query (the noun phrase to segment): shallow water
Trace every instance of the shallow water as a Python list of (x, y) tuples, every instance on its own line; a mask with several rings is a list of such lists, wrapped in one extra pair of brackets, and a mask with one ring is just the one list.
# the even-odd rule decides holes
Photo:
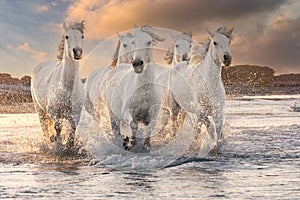
[(41, 132), (36, 114), (0, 115), (0, 148), (0, 198), (35, 199), (153, 199), (273, 199), (300, 199), (300, 113), (288, 112), (287, 107), (293, 104), (295, 99), (288, 98), (279, 100), (269, 100), (255, 99), (250, 101), (228, 100), (226, 110), (227, 114), (226, 139), (222, 145), (218, 155), (210, 155), (203, 158), (179, 158), (175, 160), (167, 156), (143, 155), (124, 157), (117, 155), (113, 155), (100, 164), (89, 165), (90, 158), (71, 158), (55, 156), (51, 154), (41, 153), (37, 145), (40, 139), (38, 136)]

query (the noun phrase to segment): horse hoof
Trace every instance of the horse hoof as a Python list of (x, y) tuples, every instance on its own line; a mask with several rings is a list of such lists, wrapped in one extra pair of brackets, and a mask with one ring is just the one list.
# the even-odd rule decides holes
[(148, 138), (150, 137), (146, 138), (144, 142), (144, 146), (148, 148), (149, 150), (150, 148), (150, 138)]
[(136, 142), (135, 136), (134, 138), (133, 136), (131, 141), (129, 137), (125, 137), (123, 140), (123, 145), (124, 149), (128, 151), (132, 149), (133, 146), (135, 146)]

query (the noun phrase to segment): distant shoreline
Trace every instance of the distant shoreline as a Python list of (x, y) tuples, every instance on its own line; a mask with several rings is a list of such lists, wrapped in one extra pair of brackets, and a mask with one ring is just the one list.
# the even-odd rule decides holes
[[(300, 92), (297, 94), (282, 94), (262, 95), (238, 95), (240, 96), (234, 95), (227, 95), (227, 100), (235, 100), (248, 101), (257, 99), (268, 100), (275, 100), (298, 99), (300, 102)], [(23, 103), (7, 104), (0, 104), (0, 114), (19, 114), (32, 113), (36, 113), (33, 102), (25, 102), (27, 103)]]
[(29, 103), (21, 103), (9, 105), (0, 105), (0, 114), (19, 114), (29, 113), (33, 113), (37, 112), (35, 111), (33, 102)]
[[(222, 68), (222, 78), (225, 88), (227, 96), (227, 99), (244, 99), (240, 97), (247, 95), (247, 96), (291, 95), (300, 94), (300, 74), (284, 74), (276, 76), (274, 69), (267, 67), (248, 65), (239, 65)], [(15, 113), (35, 113), (34, 105), (33, 104), (30, 90), (31, 78), (30, 76), (25, 76), (19, 79), (11, 76), (10, 74), (4, 73), (0, 73), (0, 114)]]

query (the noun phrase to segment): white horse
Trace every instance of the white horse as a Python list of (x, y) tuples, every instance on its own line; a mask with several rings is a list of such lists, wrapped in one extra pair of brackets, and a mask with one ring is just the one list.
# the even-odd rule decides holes
[[(172, 36), (173, 41), (174, 41), (173, 45), (169, 48), (168, 52), (166, 53), (165, 60), (169, 65), (173, 66), (183, 61), (189, 61), (189, 56), (193, 42), (192, 37), (192, 33), (187, 33), (183, 33), (175, 36)], [(168, 103), (173, 109), (169, 110), (169, 114), (171, 118), (174, 130), (173, 130), (175, 133), (175, 128), (178, 123), (178, 115), (180, 111), (180, 107), (174, 100), (174, 96), (173, 98), (172, 93), (169, 93), (167, 101), (168, 99)], [(161, 121), (160, 123), (166, 124), (167, 122), (167, 118), (165, 117), (160, 119)], [(162, 74), (158, 74), (158, 77), (167, 75), (167, 71), (164, 71), (160, 73)], [(167, 81), (167, 79), (163, 80)], [(167, 83), (165, 82), (162, 84)]]
[[(129, 130), (132, 134), (132, 137), (126, 137), (123, 145), (127, 151), (136, 144), (136, 134), (139, 128), (139, 123), (140, 123), (146, 126), (145, 136), (141, 137), (146, 139), (143, 142), (145, 146), (150, 146), (150, 135), (153, 127), (154, 127), (160, 103), (160, 97), (158, 88), (155, 82), (154, 64), (152, 60), (152, 48), (153, 44), (159, 41), (163, 41), (164, 39), (155, 34), (153, 28), (149, 26), (143, 26), (140, 28), (135, 28), (134, 37), (132, 41), (133, 47), (133, 60), (129, 70), (127, 66), (118, 65), (116, 68), (116, 72), (110, 82), (116, 84), (112, 91), (108, 89), (108, 95), (110, 103), (110, 110), (117, 118), (121, 119), (121, 126), (128, 134)], [(130, 130), (126, 128), (130, 126)]]
[(173, 65), (177, 64), (182, 61), (189, 61), (189, 55), (192, 45), (193, 40), (192, 39), (192, 33), (184, 33), (174, 36), (171, 36), (174, 42), (170, 48), (169, 48), (167, 53), (166, 54), (165, 58), (164, 58), (168, 65), (175, 66)]
[[(182, 109), (186, 112), (195, 113), (197, 116), (198, 120), (203, 122), (208, 126), (209, 133), (214, 140), (221, 139), (222, 137), (222, 129), (224, 122), (225, 90), (221, 78), (221, 65), (222, 63), (227, 66), (231, 64), (231, 55), (229, 47), (231, 39), (232, 29), (228, 31), (226, 28), (219, 28), (215, 33), (209, 32), (210, 38), (202, 45), (192, 50), (190, 64), (187, 62), (182, 62), (174, 66), (158, 78), (158, 81), (167, 89), (162, 102), (162, 106), (161, 110), (169, 108), (171, 114), (173, 110)], [(163, 107), (165, 103), (167, 106)]]
[[(191, 65), (196, 64), (199, 68), (199, 70), (207, 86), (209, 94), (209, 101), (211, 109), (213, 119), (216, 125), (216, 131), (218, 136), (218, 140), (223, 139), (223, 134), (222, 132), (225, 121), (225, 103), (226, 95), (221, 75), (222, 65), (228, 66), (231, 64), (232, 58), (230, 48), (232, 37), (233, 27), (229, 30), (225, 27), (219, 27), (215, 33), (208, 31), (210, 38), (201, 46), (196, 47), (195, 51), (191, 55)], [(207, 53), (203, 55), (203, 49)]]
[[(41, 124), (45, 137), (49, 138), (52, 142), (56, 141), (60, 144), (62, 141), (61, 135), (62, 125), (62, 120), (65, 119), (70, 123), (71, 127), (66, 147), (71, 148), (74, 144), (74, 137), (77, 125), (78, 125), (84, 100), (84, 95), (83, 84), (79, 75), (79, 65), (78, 60), (82, 59), (82, 40), (84, 37), (84, 27), (83, 22), (79, 23), (75, 23), (68, 26), (64, 23), (63, 26), (65, 32), (63, 37), (58, 46), (57, 64), (40, 63), (35, 69), (31, 85), (31, 91), (34, 104), (40, 119)], [(57, 135), (55, 135), (49, 132), (53, 125)]]

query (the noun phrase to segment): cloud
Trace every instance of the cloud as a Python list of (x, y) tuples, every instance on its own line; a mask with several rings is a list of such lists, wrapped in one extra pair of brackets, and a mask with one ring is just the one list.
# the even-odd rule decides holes
[[(24, 42), (26, 43), (21, 44), (14, 49), (17, 51), (25, 52), (29, 53), (31, 57), (38, 61), (44, 61), (46, 57), (46, 52), (36, 50), (31, 48), (30, 44), (28, 42)], [(13, 47), (11, 45), (7, 45), (7, 49), (8, 48), (12, 49)]]
[(35, 12), (38, 13), (43, 13), (49, 10), (50, 8), (50, 6), (48, 5), (41, 5), (37, 7)]
[(80, 0), (69, 6), (67, 10), (66, 19), (70, 21), (77, 21), (86, 20), (88, 29), (87, 36), (94, 38), (101, 38), (109, 36), (118, 32), (130, 29), (136, 24), (141, 25), (146, 24), (168, 28), (176, 29), (179, 31), (190, 30), (197, 31), (201, 30), (214, 21), (222, 22), (244, 18), (250, 15), (254, 15), (265, 12), (271, 12), (276, 9), (286, 1), (279, 0), (267, 0), (263, 1), (257, 0), (248, 1), (232, 0), (222, 1), (224, 0), (217, 0), (213, 1), (209, 0), (201, 0), (179, 1), (169, 0), (159, 1), (153, 0), (149, 1), (141, 0), (133, 0), (129, 1), (125, 0), (108, 0), (104, 1), (96, 0)]
[(280, 12), (272, 17), (268, 21), (261, 24), (261, 20), (256, 19), (257, 23), (253, 25), (254, 29), (239, 30), (238, 36), (234, 38), (234, 42), (232, 45), (232, 52), (234, 56), (234, 63), (241, 64), (249, 64), (266, 65), (275, 68), (277, 73), (300, 72), (300, 24), (299, 18), (292, 19), (288, 17), (283, 13)]
[(56, 2), (51, 2), (47, 5), (36, 5), (35, 8), (35, 13), (37, 14), (44, 13), (48, 11), (53, 7), (59, 6), (58, 5), (58, 3)]

